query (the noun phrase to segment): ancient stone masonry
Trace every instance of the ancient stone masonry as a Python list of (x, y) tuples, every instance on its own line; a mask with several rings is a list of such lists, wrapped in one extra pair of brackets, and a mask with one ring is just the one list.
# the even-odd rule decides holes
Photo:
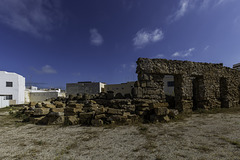
[[(83, 95), (71, 96), (71, 95), (67, 98), (63, 98), (59, 97), (56, 99), (52, 99), (40, 103), (36, 103), (32, 102), (22, 108), (24, 109), (19, 110), (19, 114), (24, 114), (26, 118), (24, 121), (29, 121), (36, 124), (48, 125), (49, 124), (59, 124), (74, 125), (78, 124), (83, 125), (89, 125), (98, 126), (110, 124), (129, 124), (141, 122), (151, 122), (168, 121), (173, 118), (178, 114), (178, 111), (173, 109), (168, 109), (168, 103), (161, 103), (157, 100), (151, 99), (136, 99), (129, 98), (129, 95), (125, 96), (120, 96), (117, 93), (114, 98), (113, 92), (103, 93), (96, 95)], [(123, 99), (118, 99), (120, 97)]]
[(158, 100), (160, 102), (165, 103), (166, 100), (163, 89), (163, 79), (164, 75), (174, 75), (175, 108), (181, 111), (191, 111), (198, 108), (208, 109), (222, 107), (235, 107), (239, 106), (240, 90), (240, 71), (223, 66), (223, 64), (200, 63), (187, 61), (183, 61), (160, 59), (155, 59), (139, 58), (137, 62), (137, 68), (138, 80), (135, 84), (135, 87), (133, 93), (135, 98), (152, 99)]
[[(131, 94), (122, 95), (121, 93), (114, 94), (113, 92), (109, 91), (106, 93), (95, 94), (91, 95), (87, 94), (80, 94), (76, 96), (70, 95), (66, 98), (60, 98), (60, 97), (39, 103), (30, 103), (18, 112), (26, 116), (25, 121), (29, 121), (38, 124), (64, 124), (73, 125), (77, 124), (99, 126), (109, 124), (126, 124), (138, 122), (151, 122), (168, 121), (182, 111), (187, 112), (197, 109), (209, 109), (223, 107), (227, 108), (232, 107), (238, 107), (240, 100), (240, 71), (225, 67), (221, 64), (199, 63), (187, 61), (181, 61), (161, 59), (155, 59), (139, 58), (137, 62), (137, 67), (138, 81), (135, 82), (134, 87)], [(163, 79), (165, 75), (174, 75), (174, 87), (175, 97), (170, 98), (164, 95), (164, 84)]]

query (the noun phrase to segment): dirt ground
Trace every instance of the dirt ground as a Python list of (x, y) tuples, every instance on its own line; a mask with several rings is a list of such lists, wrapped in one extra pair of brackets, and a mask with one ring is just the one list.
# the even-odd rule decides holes
[(26, 160), (31, 159), (62, 160), (104, 160), (111, 159), (118, 160), (122, 159), (133, 160), (143, 160), (147, 159), (152, 160), (177, 159), (196, 159), (200, 160), (219, 159), (227, 159), (240, 160), (240, 112), (232, 113), (202, 114), (194, 114), (182, 121), (158, 124), (141, 124), (137, 125), (112, 127), (113, 126), (97, 127), (67, 126), (42, 126), (30, 124), (23, 124), (17, 119), (11, 118), (6, 111), (0, 111), (0, 159), (22, 159)]

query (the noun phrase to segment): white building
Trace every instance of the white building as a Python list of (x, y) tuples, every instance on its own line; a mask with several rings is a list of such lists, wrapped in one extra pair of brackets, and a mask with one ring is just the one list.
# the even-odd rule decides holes
[(235, 69), (240, 70), (240, 63), (235, 64), (233, 65), (233, 69)]
[(31, 86), (31, 87), (25, 90), (25, 101), (26, 103), (33, 102), (41, 102), (51, 98), (64, 97), (65, 97), (65, 93), (60, 91), (62, 90), (60, 89), (42, 89), (38, 90), (38, 88), (34, 86)]
[(25, 80), (26, 79), (22, 76), (18, 74), (10, 72), (2, 71), (0, 71), (0, 108), (5, 107), (11, 104), (23, 104), (24, 102)]

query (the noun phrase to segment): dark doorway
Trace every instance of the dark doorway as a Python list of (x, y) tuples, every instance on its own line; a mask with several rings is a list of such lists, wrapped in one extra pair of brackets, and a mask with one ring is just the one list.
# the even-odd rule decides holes
[(193, 110), (196, 110), (200, 108), (203, 108), (203, 106), (201, 105), (203, 101), (204, 88), (202, 87), (204, 86), (203, 83), (203, 76), (196, 76), (192, 77), (192, 92), (193, 96), (192, 94), (193, 106)]
[(227, 80), (228, 79), (223, 77), (221, 78), (220, 79), (220, 94), (221, 108), (228, 108), (229, 106), (227, 95), (228, 95)]

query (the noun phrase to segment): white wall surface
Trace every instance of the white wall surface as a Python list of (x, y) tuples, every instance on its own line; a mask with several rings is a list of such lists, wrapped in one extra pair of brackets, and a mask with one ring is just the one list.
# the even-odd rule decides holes
[(5, 100), (5, 97), (4, 96), (0, 96), (0, 108), (3, 108), (9, 106), (9, 100)]
[[(0, 95), (12, 95), (12, 100), (16, 100), (16, 104), (23, 104), (24, 102), (25, 80), (26, 79), (22, 76), (15, 73), (8, 72), (2, 71), (0, 71)], [(13, 86), (11, 87), (6, 87), (6, 82), (12, 82), (13, 84)]]

